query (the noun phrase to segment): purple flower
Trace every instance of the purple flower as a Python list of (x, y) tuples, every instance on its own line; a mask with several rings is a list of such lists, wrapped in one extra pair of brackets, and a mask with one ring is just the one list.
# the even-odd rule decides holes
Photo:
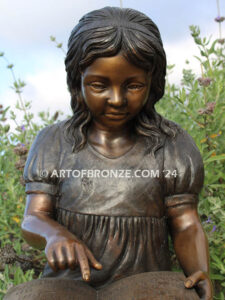
[(14, 149), (15, 154), (19, 156), (23, 156), (24, 155), (28, 152), (28, 147), (27, 149), (26, 145), (21, 143), (22, 144), (18, 144)]
[(225, 39), (218, 39), (218, 43), (223, 44), (225, 43)]
[(216, 231), (217, 226), (215, 225), (214, 225), (211, 231), (212, 233)]
[(207, 220), (206, 219), (205, 223), (213, 223), (212, 219), (211, 221), (211, 216), (209, 216)]
[(214, 20), (217, 22), (221, 23), (222, 22), (225, 20), (225, 17), (221, 16), (217, 16)]
[(21, 128), (22, 131), (25, 131), (26, 130), (24, 125), (22, 125)]
[(207, 103), (205, 108), (201, 108), (198, 110), (198, 114), (201, 115), (212, 114), (214, 111), (216, 104), (216, 102), (209, 102)]
[(213, 112), (216, 104), (216, 102), (208, 102), (207, 105), (207, 110), (209, 114)]
[(198, 78), (199, 85), (206, 87), (209, 86), (212, 80), (211, 78), (207, 77), (202, 77)]

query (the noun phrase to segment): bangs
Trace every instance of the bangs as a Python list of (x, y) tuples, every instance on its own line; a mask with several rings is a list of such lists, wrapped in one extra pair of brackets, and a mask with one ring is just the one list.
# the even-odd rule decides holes
[[(100, 28), (94, 31), (90, 31), (85, 33), (85, 40), (83, 37), (81, 45), (83, 51), (83, 55), (79, 65), (80, 70), (83, 71), (87, 67), (92, 64), (94, 60), (100, 57), (108, 57), (117, 55), (121, 51), (126, 59), (131, 63), (140, 68), (148, 70), (152, 70), (154, 63), (154, 59), (156, 51), (152, 46), (152, 39), (154, 39), (153, 35), (151, 36), (139, 31), (135, 31), (128, 28), (121, 27), (110, 26), (106, 27)], [(154, 40), (154, 45), (156, 42)]]
[(156, 52), (154, 48), (150, 45), (152, 45), (150, 38), (149, 40), (149, 35), (146, 34), (142, 32), (138, 31), (129, 30), (128, 28), (124, 28), (123, 33), (123, 40), (122, 47), (121, 49), (125, 58), (131, 63), (140, 68), (142, 68), (146, 70), (147, 71), (153, 71), (154, 67), (155, 57)]
[(122, 44), (122, 30), (117, 30), (119, 29), (111, 26), (107, 27), (99, 28), (97, 30), (86, 33), (82, 40), (84, 41), (81, 46), (83, 51), (83, 55), (79, 64), (80, 70), (84, 70), (87, 67), (92, 64), (94, 60), (100, 57), (107, 57), (114, 56), (120, 52)]

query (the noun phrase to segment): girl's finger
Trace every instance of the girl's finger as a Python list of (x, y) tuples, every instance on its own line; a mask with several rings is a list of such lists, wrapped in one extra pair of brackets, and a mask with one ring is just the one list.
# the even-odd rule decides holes
[(97, 261), (91, 251), (86, 247), (85, 246), (85, 251), (90, 262), (93, 267), (100, 270), (101, 268), (102, 270), (102, 265)]
[(59, 246), (55, 249), (56, 263), (57, 267), (61, 270), (62, 270), (66, 269), (67, 265), (66, 258), (63, 252), (63, 250), (61, 246)]
[(54, 249), (48, 249), (46, 252), (46, 257), (49, 265), (54, 272), (58, 271), (57, 270), (56, 262), (55, 258), (55, 254), (53, 250)]
[(88, 281), (90, 280), (90, 269), (87, 256), (82, 245), (78, 244), (75, 245), (75, 250), (78, 262), (80, 266), (82, 276), (83, 280)]
[(65, 248), (65, 251), (67, 262), (68, 267), (72, 270), (74, 270), (76, 268), (77, 264), (77, 260), (75, 252), (74, 246), (69, 245), (69, 246)]
[(206, 274), (205, 273), (201, 271), (198, 271), (194, 273), (193, 274), (186, 278), (185, 283), (184, 283), (186, 288), (191, 288), (197, 284), (198, 282), (207, 278), (208, 278)]

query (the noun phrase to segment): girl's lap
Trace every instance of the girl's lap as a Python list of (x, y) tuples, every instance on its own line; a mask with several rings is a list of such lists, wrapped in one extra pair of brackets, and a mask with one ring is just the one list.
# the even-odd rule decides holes
[(4, 300), (17, 300), (21, 299), (26, 300), (51, 300), (49, 299), (59, 300), (63, 299), (68, 300), (118, 300), (164, 300), (173, 299), (192, 300), (199, 299), (194, 290), (189, 290), (184, 287), (184, 275), (180, 273), (170, 272), (147, 272), (144, 273), (133, 275), (116, 281), (99, 290), (94, 289), (86, 283), (81, 281), (77, 281), (69, 279), (49, 278), (35, 280), (12, 288), (5, 297)]

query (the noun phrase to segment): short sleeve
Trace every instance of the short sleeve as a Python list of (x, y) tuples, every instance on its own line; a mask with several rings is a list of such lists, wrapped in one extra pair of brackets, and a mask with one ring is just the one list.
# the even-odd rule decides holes
[(191, 137), (187, 132), (180, 128), (175, 138), (167, 138), (165, 143), (164, 154), (164, 171), (165, 193), (165, 203), (166, 207), (170, 207), (190, 203), (198, 203), (198, 195), (203, 185), (204, 179), (204, 168), (202, 158), (200, 153), (195, 143)]
[(59, 169), (58, 168), (59, 157), (61, 148), (60, 137), (60, 133), (59, 126), (56, 124), (47, 127), (40, 131), (34, 141), (30, 149), (24, 170), (24, 178), (26, 185), (26, 193), (36, 193), (40, 192), (49, 194), (56, 195), (58, 191), (57, 184), (57, 178), (53, 175), (55, 170)]

